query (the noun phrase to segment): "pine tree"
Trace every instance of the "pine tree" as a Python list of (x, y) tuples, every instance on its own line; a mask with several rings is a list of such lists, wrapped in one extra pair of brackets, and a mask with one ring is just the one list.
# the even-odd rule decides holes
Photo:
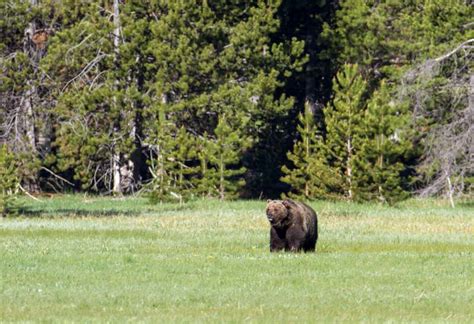
[(444, 53), (467, 39), (472, 38), (472, 28), (464, 28), (471, 23), (474, 12), (474, 7), (466, 1), (437, 0), (415, 1), (384, 1), (342, 0), (333, 25), (326, 23), (323, 37), (332, 45), (327, 55), (332, 55), (340, 65), (345, 62), (358, 63), (364, 74), (368, 77), (375, 87), (382, 78), (387, 78), (391, 81), (397, 81), (412, 64), (431, 57), (435, 57)]
[(361, 147), (361, 139), (364, 135), (365, 131), (363, 123), (364, 109), (364, 102), (363, 98), (366, 88), (366, 83), (359, 74), (357, 65), (345, 64), (342, 70), (338, 72), (333, 82), (334, 97), (331, 103), (326, 108), (324, 112), (327, 132), (326, 135), (326, 147), (328, 158), (328, 162), (334, 175), (332, 179), (338, 181), (337, 190), (341, 194), (346, 198), (350, 200), (354, 200), (354, 162)]
[(285, 175), (281, 180), (291, 186), (291, 191), (289, 195), (296, 198), (313, 199), (326, 197), (329, 193), (331, 185), (332, 185), (330, 171), (327, 164), (323, 139), (320, 130), (317, 129), (314, 116), (309, 103), (306, 103), (304, 113), (300, 113), (298, 117), (299, 123), (297, 128), (300, 139), (294, 146), (293, 151), (287, 154), (289, 160), (292, 164), (292, 168), (283, 165), (282, 170)]
[[(201, 139), (209, 134), (214, 141), (220, 115), (226, 114), (227, 122), (233, 130), (239, 130), (241, 135), (252, 140), (252, 157), (245, 156), (252, 166), (265, 174), (280, 167), (271, 160), (270, 152), (277, 151), (279, 136), (285, 136), (285, 128), (280, 121), (293, 106), (293, 99), (276, 93), (283, 85), (282, 81), (294, 71), (302, 68), (303, 43), (297, 40), (273, 44), (272, 36), (278, 29), (279, 22), (276, 15), (281, 1), (269, 2), (259, 0), (248, 3), (235, 3), (205, 2), (200, 5), (190, 2), (169, 2), (157, 8), (155, 12), (158, 18), (152, 20), (149, 25), (154, 39), (149, 44), (151, 85), (149, 95), (152, 102), (166, 98), (167, 112), (177, 124), (186, 126), (188, 132)], [(147, 111), (147, 119), (151, 124), (155, 120), (157, 112), (151, 106)], [(206, 191), (203, 187), (206, 177), (203, 177), (199, 187), (201, 193)], [(209, 166), (209, 160), (203, 155), (200, 160), (207, 160), (203, 165)], [(250, 118), (248, 123), (242, 122), (241, 118)], [(243, 154), (237, 164), (242, 166)], [(203, 141), (200, 146), (208, 147)], [(205, 168), (206, 173), (211, 171)]]
[(392, 99), (392, 93), (384, 80), (368, 103), (363, 120), (365, 133), (361, 139), (361, 147), (355, 161), (354, 184), (358, 199), (367, 200), (377, 200), (390, 203), (406, 198), (407, 194), (403, 185), (404, 178), (401, 173), (404, 169), (404, 158), (411, 146), (410, 142), (407, 138), (406, 122), (407, 112), (407, 106), (398, 104)]
[(195, 139), (188, 134), (184, 127), (177, 128), (172, 121), (167, 119), (164, 110), (163, 104), (159, 116), (159, 123), (156, 124), (156, 136), (154, 137), (154, 144), (156, 157), (150, 161), (152, 174), (153, 178), (149, 186), (151, 190), (150, 198), (152, 202), (158, 202), (178, 200), (181, 202), (190, 198), (195, 194), (194, 189), (195, 185), (192, 180), (192, 177), (197, 175), (197, 167), (190, 165), (189, 162), (195, 160), (197, 157), (195, 146)]
[(9, 146), (21, 164), (19, 176), (24, 187), (30, 191), (38, 191), (40, 182), (39, 175), (39, 169), (44, 163), (44, 157), (51, 149), (51, 133), (49, 115), (49, 107), (55, 103), (50, 96), (51, 91), (45, 83), (46, 75), (39, 67), (39, 63), (47, 52), (49, 40), (52, 33), (52, 25), (55, 19), (54, 10), (55, 1), (27, 1), (13, 0), (0, 2), (0, 67), (0, 136)]
[(251, 144), (251, 140), (243, 135), (241, 131), (232, 129), (225, 113), (218, 117), (219, 118), (214, 137), (209, 139), (206, 144), (206, 155), (209, 165), (204, 176), (206, 184), (210, 190), (209, 192), (211, 196), (217, 196), (220, 200), (229, 199), (237, 198), (239, 189), (246, 183), (242, 176), (246, 170), (244, 166), (239, 166), (243, 152)]
[(11, 213), (14, 208), (13, 203), (19, 184), (18, 171), (15, 159), (13, 154), (8, 150), (6, 145), (2, 144), (4, 145), (0, 145), (0, 215), (5, 216)]
[[(459, 177), (459, 193), (464, 187), (463, 172), (453, 172), (450, 165), (460, 165), (459, 156), (454, 158), (450, 154), (441, 167), (438, 151), (446, 152), (447, 149), (433, 148), (441, 142), (436, 139), (447, 138), (443, 145), (447, 148), (459, 147), (460, 157), (466, 152), (465, 145), (451, 145), (455, 142), (462, 143), (462, 136), (458, 141), (447, 135), (452, 128), (459, 135), (459, 126), (449, 127), (455, 116), (462, 116), (466, 105), (460, 103), (467, 100), (467, 92), (463, 97), (459, 90), (469, 88), (469, 66), (472, 61), (469, 44), (465, 42), (473, 39), (472, 18), (474, 14), (474, 6), (468, 1), (435, 0), (417, 1), (377, 1), (345, 0), (340, 2), (334, 25), (326, 24), (325, 33), (327, 41), (333, 43), (332, 53), (338, 63), (347, 62), (358, 62), (370, 83), (371, 91), (377, 87), (381, 79), (386, 79), (391, 83), (397, 83), (399, 94), (403, 95), (403, 100), (408, 100), (413, 114), (411, 139), (413, 143), (410, 160), (405, 161), (404, 174), (418, 172), (416, 188), (426, 187), (418, 192), (422, 195), (432, 195), (447, 187), (451, 197), (453, 192), (450, 176)], [(467, 122), (464, 129), (469, 129), (469, 122)]]
[(90, 3), (79, 6), (75, 3), (64, 3), (60, 8), (66, 17), (58, 23), (62, 23), (62, 28), (51, 38), (48, 53), (42, 60), (42, 69), (49, 73), (51, 86), (57, 88), (54, 97), (57, 103), (53, 111), (57, 123), (55, 131), (56, 137), (54, 144), (57, 153), (53, 161), (58, 171), (72, 171), (75, 179), (82, 189), (101, 191), (107, 190), (116, 193), (134, 190), (136, 186), (136, 165), (132, 157), (140, 144), (136, 137), (139, 129), (137, 123), (137, 111), (141, 109), (137, 104), (141, 99), (136, 80), (130, 73), (130, 61), (136, 59), (132, 53), (134, 44), (126, 43), (122, 35), (124, 26), (122, 8), (126, 12), (130, 12), (131, 3), (106, 2), (103, 7)]

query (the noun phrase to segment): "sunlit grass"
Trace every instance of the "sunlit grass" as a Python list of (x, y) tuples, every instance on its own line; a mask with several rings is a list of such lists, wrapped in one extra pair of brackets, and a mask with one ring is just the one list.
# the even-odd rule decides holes
[(120, 321), (129, 320), (194, 322), (198, 321), (253, 321), (257, 322), (294, 321), (441, 321), (474, 322), (473, 254), (474, 250), (474, 209), (469, 204), (453, 209), (446, 203), (438, 201), (410, 201), (394, 207), (365, 204), (318, 202), (311, 204), (320, 215), (320, 237), (316, 254), (269, 254), (268, 249), (268, 226), (264, 213), (265, 202), (259, 201), (220, 202), (215, 200), (197, 201), (181, 206), (174, 204), (150, 205), (143, 198), (117, 199), (77, 196), (43, 197), (41, 202), (25, 200), (24, 216), (0, 220), (0, 319), (4, 321), (71, 321)]

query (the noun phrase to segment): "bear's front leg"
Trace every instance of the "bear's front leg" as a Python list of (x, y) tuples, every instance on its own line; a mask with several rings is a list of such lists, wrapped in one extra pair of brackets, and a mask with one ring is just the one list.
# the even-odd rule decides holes
[(271, 227), (270, 234), (270, 252), (274, 252), (279, 251), (285, 249), (286, 243), (284, 236), (284, 233), (280, 233), (273, 227)]
[(291, 226), (288, 230), (286, 234), (286, 238), (288, 243), (287, 250), (291, 251), (292, 252), (299, 252), (303, 246), (305, 241), (305, 232), (298, 226)]

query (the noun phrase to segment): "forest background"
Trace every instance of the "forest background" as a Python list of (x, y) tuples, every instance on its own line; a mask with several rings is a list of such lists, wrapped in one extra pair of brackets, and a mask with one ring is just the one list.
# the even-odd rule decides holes
[(285, 195), (310, 200), (316, 199), (373, 200), (392, 203), (413, 195), (446, 195), (454, 206), (454, 196), (472, 195), (474, 167), (474, 76), (473, 72), (474, 8), (472, 1), (436, 0), (392, 1), (257, 0), (207, 1), (110, 1), (2, 0), (0, 10), (0, 186), (3, 198), (21, 190), (29, 193), (48, 192), (89, 192), (118, 195), (139, 192), (147, 193), (156, 201), (192, 199), (196, 197), (237, 198), (270, 198)]

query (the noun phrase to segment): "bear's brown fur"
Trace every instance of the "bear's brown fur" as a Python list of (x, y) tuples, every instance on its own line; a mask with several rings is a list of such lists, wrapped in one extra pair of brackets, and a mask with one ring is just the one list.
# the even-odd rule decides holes
[(283, 200), (267, 200), (266, 214), (271, 226), (270, 233), (270, 252), (283, 250), (296, 252), (302, 250), (306, 252), (315, 250), (316, 242), (318, 238), (318, 229), (317, 216), (314, 210), (306, 204), (288, 199)]

